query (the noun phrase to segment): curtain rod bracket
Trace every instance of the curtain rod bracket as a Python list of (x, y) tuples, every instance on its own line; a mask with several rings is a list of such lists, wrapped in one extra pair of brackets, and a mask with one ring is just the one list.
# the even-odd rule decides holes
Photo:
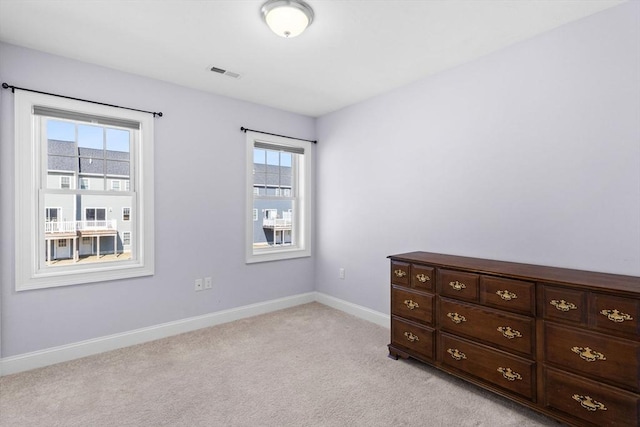
[(11, 89), (12, 93), (15, 93), (15, 89), (36, 93), (68, 99), (96, 104), (101, 105), (118, 108), (152, 114), (155, 119), (156, 116), (160, 117), (164, 117), (162, 112), (155, 112), (137, 109), (126, 107), (110, 104), (100, 102), (77, 98), (57, 94), (28, 89), (19, 87), (7, 84), (6, 82), (2, 82), (2, 89)]

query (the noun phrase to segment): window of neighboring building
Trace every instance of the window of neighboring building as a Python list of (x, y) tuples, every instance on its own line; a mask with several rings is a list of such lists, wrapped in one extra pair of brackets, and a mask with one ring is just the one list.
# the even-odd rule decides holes
[(115, 191), (119, 191), (120, 189), (120, 181), (118, 180), (112, 180), (111, 183), (111, 190)]
[[(15, 142), (17, 179), (16, 184), (16, 287), (17, 291), (149, 275), (154, 271), (153, 218), (153, 116), (144, 113), (18, 90), (15, 94)], [(118, 245), (118, 214), (124, 206), (134, 206), (136, 215), (129, 214), (130, 257), (116, 256), (123, 250)], [(58, 263), (46, 242), (53, 240), (70, 245), (74, 257)], [(130, 191), (113, 194), (108, 186), (109, 176), (116, 176), (131, 182)], [(117, 255), (113, 256), (89, 257), (93, 245), (100, 254)]]
[(67, 240), (63, 239), (59, 239), (61, 240), (58, 240), (58, 247), (67, 247)]
[(128, 207), (123, 207), (122, 210), (122, 220), (125, 221), (129, 221), (130, 219), (130, 208)]
[(253, 209), (252, 211), (253, 213), (253, 221), (257, 221), (258, 219), (258, 211), (257, 209)]
[(70, 177), (68, 176), (61, 176), (60, 179), (60, 188), (63, 189), (69, 189), (70, 187)]
[[(311, 142), (268, 135), (248, 131), (247, 136), (247, 179), (246, 259), (247, 263), (304, 257), (311, 255), (311, 177), (312, 151)], [(264, 213), (262, 218), (254, 222), (257, 210)]]
[(131, 243), (131, 232), (124, 232), (122, 233), (123, 245), (125, 246), (129, 246)]

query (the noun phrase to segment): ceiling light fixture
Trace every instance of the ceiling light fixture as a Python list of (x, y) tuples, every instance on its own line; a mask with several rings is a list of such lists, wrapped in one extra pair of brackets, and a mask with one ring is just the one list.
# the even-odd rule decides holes
[(273, 32), (282, 37), (289, 38), (295, 37), (302, 33), (312, 22), (314, 17), (314, 13), (312, 9), (308, 4), (301, 0), (269, 0), (261, 7), (262, 16), (266, 23)]

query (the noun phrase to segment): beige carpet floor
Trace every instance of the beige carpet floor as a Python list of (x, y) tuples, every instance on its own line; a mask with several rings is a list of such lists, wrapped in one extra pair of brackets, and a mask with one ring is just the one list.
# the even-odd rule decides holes
[(317, 303), (300, 306), (77, 360), (0, 378), (0, 425), (14, 427), (97, 426), (386, 426), (559, 426), (556, 422), (497, 396), (419, 363), (387, 358), (389, 330)]

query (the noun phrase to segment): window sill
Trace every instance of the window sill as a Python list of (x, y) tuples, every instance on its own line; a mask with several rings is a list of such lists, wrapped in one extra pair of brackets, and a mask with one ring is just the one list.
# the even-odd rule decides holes
[(270, 250), (258, 251), (247, 255), (246, 262), (248, 264), (275, 261), (309, 257), (311, 256), (311, 251), (307, 249), (291, 248), (293, 249), (286, 249), (278, 250), (274, 249)]

